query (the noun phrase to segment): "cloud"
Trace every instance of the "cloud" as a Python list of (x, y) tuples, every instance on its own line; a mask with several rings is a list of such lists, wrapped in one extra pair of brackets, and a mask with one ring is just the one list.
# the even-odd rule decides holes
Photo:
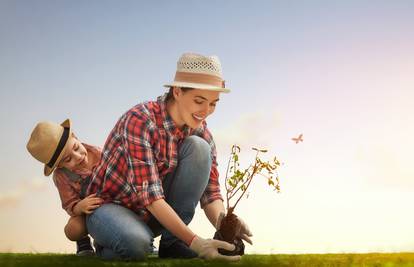
[(0, 192), (0, 209), (5, 208), (14, 208), (18, 206), (22, 201), (24, 197), (30, 193), (43, 191), (46, 187), (46, 183), (45, 179), (39, 178), (38, 177), (28, 180), (26, 180), (19, 185), (16, 189), (6, 192)]
[(21, 202), (23, 195), (23, 190), (16, 190), (12, 191), (4, 193), (0, 193), (0, 209), (3, 208), (12, 208), (17, 207), (20, 202)]
[(259, 148), (269, 148), (272, 144), (276, 137), (281, 124), (281, 116), (279, 112), (259, 110), (253, 113), (246, 113), (242, 114), (230, 124), (228, 126), (214, 131), (214, 138), (218, 149), (229, 151), (232, 145), (235, 144), (239, 145), (243, 149), (249, 149), (253, 146)]
[(43, 176), (42, 178), (37, 177), (30, 180), (26, 181), (22, 184), (22, 188), (28, 191), (34, 190), (35, 191), (43, 191), (46, 187), (47, 185), (46, 180)]
[(362, 175), (370, 185), (386, 188), (403, 189), (412, 190), (414, 187), (414, 172), (410, 166), (411, 165), (409, 153), (401, 149), (394, 145), (386, 144), (367, 144), (365, 145), (360, 145), (356, 151), (356, 158)]

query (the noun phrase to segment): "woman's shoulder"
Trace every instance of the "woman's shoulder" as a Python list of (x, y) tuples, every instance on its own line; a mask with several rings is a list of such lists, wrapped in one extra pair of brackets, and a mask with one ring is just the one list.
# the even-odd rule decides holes
[(147, 101), (138, 104), (126, 112), (121, 120), (122, 122), (122, 128), (125, 129), (127, 124), (135, 124), (142, 125), (141, 129), (145, 129), (151, 131), (156, 131), (162, 125), (163, 117), (163, 107), (159, 102), (155, 101)]
[(160, 107), (158, 103), (154, 101), (147, 101), (138, 104), (133, 107), (125, 113), (125, 117), (129, 118), (133, 117), (139, 120), (144, 121), (151, 120), (155, 120), (155, 116), (160, 112)]
[(126, 128), (127, 130), (129, 125), (133, 125), (137, 126), (142, 130), (146, 130), (151, 132), (155, 132), (163, 128), (164, 122), (167, 118), (166, 104), (165, 103), (166, 95), (158, 97), (156, 101), (148, 101), (142, 102), (129, 109), (120, 119), (116, 127), (117, 132), (124, 132)]

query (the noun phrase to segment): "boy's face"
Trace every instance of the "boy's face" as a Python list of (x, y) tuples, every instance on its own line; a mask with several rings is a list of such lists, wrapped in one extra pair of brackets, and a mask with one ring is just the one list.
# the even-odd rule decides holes
[(72, 171), (76, 169), (79, 169), (83, 167), (86, 167), (88, 163), (88, 157), (87, 151), (86, 149), (73, 133), (72, 133), (67, 142), (68, 142), (67, 146), (63, 152), (62, 151), (63, 155), (58, 165), (58, 167), (62, 168), (63, 167), (67, 169)]

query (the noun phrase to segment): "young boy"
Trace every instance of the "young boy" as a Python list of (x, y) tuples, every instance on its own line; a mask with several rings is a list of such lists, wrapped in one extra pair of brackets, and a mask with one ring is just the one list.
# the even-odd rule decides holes
[(70, 216), (69, 220), (64, 229), (65, 235), (72, 241), (76, 241), (77, 245), (77, 255), (82, 256), (94, 254), (87, 231), (85, 221), (85, 214), (90, 214), (104, 202), (94, 194), (85, 197), (85, 192), (90, 180), (90, 176), (94, 168), (100, 160), (101, 156), (101, 149), (90, 145), (81, 143), (71, 130), (71, 123), (68, 118), (61, 125), (50, 122), (41, 122), (36, 125), (27, 144), (27, 149), (34, 158), (45, 164), (44, 169), (44, 175), (49, 176), (52, 172), (54, 182), (59, 192), (63, 208)]

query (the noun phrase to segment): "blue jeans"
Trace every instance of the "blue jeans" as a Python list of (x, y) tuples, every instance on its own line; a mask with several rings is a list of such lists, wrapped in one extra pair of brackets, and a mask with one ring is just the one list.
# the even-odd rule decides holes
[[(153, 217), (149, 220), (148, 224), (141, 219), (132, 211), (122, 206), (110, 203), (103, 205), (86, 217), (87, 228), (89, 233), (102, 248), (97, 250), (97, 255), (105, 259), (144, 259), (148, 253), (152, 252), (152, 246), (153, 238), (161, 234), (161, 242), (164, 244), (171, 244), (178, 239), (167, 230)], [(185, 138), (178, 151), (178, 164), (176, 168), (173, 172), (166, 175), (163, 180), (163, 186), (165, 199), (187, 226), (191, 222), (197, 205), (208, 183), (212, 162), (210, 145), (203, 139), (195, 135)]]

